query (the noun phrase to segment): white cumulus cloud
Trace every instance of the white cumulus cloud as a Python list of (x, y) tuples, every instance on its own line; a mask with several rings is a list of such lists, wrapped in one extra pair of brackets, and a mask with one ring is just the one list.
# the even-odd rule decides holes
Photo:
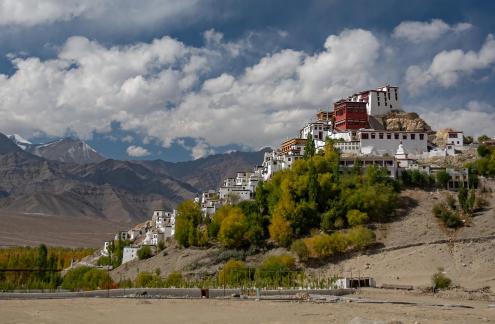
[(194, 12), (199, 2), (198, 0), (183, 0), (179, 1), (171, 0), (147, 0), (143, 1), (125, 0), (113, 1), (115, 0), (2, 0), (0, 3), (0, 25), (9, 26), (31, 27), (37, 25), (48, 24), (61, 21), (69, 21), (77, 18), (81, 18), (104, 23), (107, 27), (114, 25), (122, 26), (129, 25), (150, 25), (158, 21), (170, 20), (174, 20)]
[(433, 19), (429, 22), (413, 21), (406, 21), (402, 22), (397, 26), (394, 29), (392, 36), (398, 39), (404, 39), (413, 43), (419, 43), (436, 40), (448, 32), (462, 32), (471, 29), (473, 25), (464, 22), (453, 25), (449, 25), (442, 20), (438, 19)]
[[(326, 109), (335, 100), (351, 92), (377, 85), (373, 73), (379, 54), (380, 44), (374, 35), (367, 30), (356, 29), (329, 36), (320, 52), (310, 53), (287, 49), (266, 55), (237, 75), (224, 70), (227, 62), (242, 54), (243, 42), (233, 43), (225, 42), (221, 34), (211, 31), (205, 34), (205, 47), (192, 47), (166, 36), (149, 42), (109, 47), (83, 37), (70, 37), (61, 48), (56, 58), (45, 60), (34, 57), (14, 57), (15, 74), (0, 76), (0, 129), (33, 134), (39, 132), (52, 136), (62, 136), (69, 132), (88, 139), (95, 133), (110, 133), (112, 122), (118, 122), (123, 131), (133, 131), (144, 138), (155, 139), (165, 147), (182, 138), (202, 139), (191, 152), (195, 158), (210, 154), (213, 147), (234, 144), (246, 145), (252, 148), (278, 145), (285, 137), (294, 136), (302, 121), (309, 119), (319, 109)], [(220, 72), (210, 76), (211, 71)]]
[(463, 75), (468, 75), (474, 72), (491, 67), (495, 62), (495, 38), (490, 33), (487, 37), (484, 43), (478, 52), (474, 51), (464, 51), (459, 49), (444, 51), (436, 54), (429, 66), (423, 67), (416, 65), (411, 66), (407, 69), (405, 79), (408, 89), (412, 92), (418, 92), (424, 87), (431, 83), (437, 83), (445, 88), (455, 85)]
[(150, 155), (150, 153), (147, 149), (140, 146), (136, 146), (132, 145), (133, 146), (129, 146), (126, 151), (129, 157), (144, 157)]
[[(418, 108), (418, 110), (422, 110), (426, 112), (420, 114), (432, 127), (432, 128), (437, 130), (447, 128), (451, 128), (464, 131), (465, 135), (470, 135), (476, 137), (485, 134), (492, 137), (495, 137), (495, 128), (492, 126), (495, 125), (495, 114), (493, 113), (495, 107), (485, 102), (471, 101), (464, 107), (437, 107)], [(478, 109), (483, 106), (483, 110)]]

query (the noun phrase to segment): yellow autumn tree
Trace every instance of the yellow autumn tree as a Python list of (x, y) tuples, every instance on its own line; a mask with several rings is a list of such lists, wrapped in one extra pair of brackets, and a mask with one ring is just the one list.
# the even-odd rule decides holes
[(278, 245), (288, 247), (292, 240), (292, 230), (290, 222), (283, 218), (279, 213), (275, 213), (272, 218), (271, 223), (269, 226), (269, 230), (270, 238), (278, 244)]

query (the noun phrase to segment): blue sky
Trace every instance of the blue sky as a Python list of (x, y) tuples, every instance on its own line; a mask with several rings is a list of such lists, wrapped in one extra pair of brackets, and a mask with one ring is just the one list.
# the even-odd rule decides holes
[(68, 135), (82, 138), (108, 157), (123, 159), (162, 159), (170, 161), (181, 161), (233, 150), (254, 150), (266, 146), (274, 146), (287, 137), (294, 136), (299, 128), (319, 109), (328, 107), (340, 97), (387, 83), (399, 85), (403, 107), (409, 111), (416, 111), (436, 129), (448, 127), (463, 129), (467, 134), (495, 136), (495, 103), (490, 90), (494, 88), (495, 42), (492, 35), (495, 31), (495, 3), (488, 1), (281, 1), (147, 0), (141, 1), (119, 0), (3, 0), (0, 7), (0, 132), (17, 133), (36, 142)]

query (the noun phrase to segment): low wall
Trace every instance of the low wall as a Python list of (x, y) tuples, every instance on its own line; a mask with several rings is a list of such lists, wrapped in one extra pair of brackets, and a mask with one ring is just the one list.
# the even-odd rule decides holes
[[(23, 292), (6, 292), (0, 293), (0, 299), (47, 299), (76, 298), (109, 297), (113, 298), (124, 297), (155, 298), (201, 298), (201, 288), (130, 288), (128, 289), (118, 289), (72, 292)], [(340, 296), (352, 293), (353, 289), (320, 289), (298, 290), (294, 289), (266, 290), (260, 290), (261, 296), (274, 296), (281, 295), (292, 296), (301, 293), (324, 295)], [(209, 298), (213, 298), (228, 297), (234, 294), (241, 295), (241, 289), (208, 289)]]

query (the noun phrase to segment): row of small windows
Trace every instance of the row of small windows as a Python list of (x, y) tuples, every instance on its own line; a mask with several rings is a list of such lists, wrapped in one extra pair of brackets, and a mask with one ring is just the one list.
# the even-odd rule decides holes
[(327, 126), (323, 127), (321, 126), (314, 126), (314, 130), (327, 130), (330, 128)]
[(412, 134), (386, 133), (377, 133), (379, 134), (373, 133), (362, 133), (361, 135), (361, 139), (383, 139), (385, 138), (390, 140), (393, 136), (393, 139), (398, 140), (406, 140), (411, 139), (409, 140), (414, 140), (418, 139), (416, 135), (419, 135), (419, 140), (424, 140), (425, 136), (425, 134)]

